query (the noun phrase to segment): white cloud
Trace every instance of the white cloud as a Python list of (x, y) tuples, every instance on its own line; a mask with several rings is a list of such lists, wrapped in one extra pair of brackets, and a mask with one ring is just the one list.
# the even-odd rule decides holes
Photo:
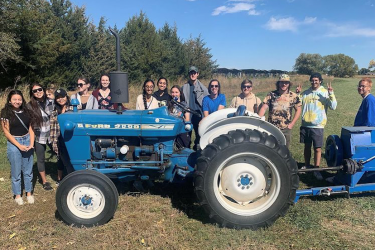
[(375, 30), (374, 28), (360, 27), (357, 25), (349, 24), (339, 25), (331, 23), (326, 23), (328, 30), (326, 36), (331, 37), (350, 37), (354, 36), (361, 37), (375, 37)]
[(306, 17), (303, 21), (299, 21), (292, 17), (282, 18), (276, 19), (278, 18), (271, 17), (269, 21), (266, 23), (265, 28), (270, 29), (268, 30), (283, 31), (288, 31), (297, 32), (299, 27), (302, 25), (308, 25), (313, 23), (316, 22), (317, 17)]
[[(235, 13), (240, 12), (247, 11), (249, 15), (259, 15), (260, 13), (255, 10), (255, 6), (254, 4), (250, 4), (243, 1), (239, 2), (241, 3), (229, 4), (231, 5), (217, 7), (212, 13), (214, 16), (227, 13)], [(235, 0), (230, 0), (233, 1)]]

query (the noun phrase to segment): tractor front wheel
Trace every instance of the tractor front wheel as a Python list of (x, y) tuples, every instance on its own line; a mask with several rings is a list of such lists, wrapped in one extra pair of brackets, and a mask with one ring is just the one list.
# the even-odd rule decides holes
[(291, 157), (286, 146), (278, 144), (277, 140), (271, 135), (254, 130), (235, 130), (217, 138), (202, 151), (202, 156), (198, 159), (194, 182), (196, 194), (201, 205), (213, 220), (223, 226), (238, 228), (249, 228), (254, 229), (271, 225), (278, 217), (284, 215), (291, 204), (293, 204), (299, 180), (297, 173), (297, 164)]
[(118, 202), (118, 193), (116, 188), (112, 181), (105, 175), (92, 170), (83, 170), (79, 171), (76, 171), (68, 175), (60, 184), (57, 190), (56, 197), (56, 205), (59, 214), (67, 224), (79, 227), (83, 226), (88, 227), (105, 224), (107, 222), (112, 218), (117, 208)]

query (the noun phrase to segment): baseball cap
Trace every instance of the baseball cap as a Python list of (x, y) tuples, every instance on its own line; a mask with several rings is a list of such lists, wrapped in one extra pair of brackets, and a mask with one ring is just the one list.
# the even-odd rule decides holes
[(289, 81), (290, 83), (290, 79), (289, 75), (285, 74), (281, 74), (280, 78), (279, 76), (279, 81)]
[(197, 67), (193, 66), (192, 65), (189, 69), (188, 73), (189, 71), (189, 73), (193, 71), (198, 72), (199, 72)]
[(59, 97), (63, 97), (67, 96), (67, 92), (63, 89), (59, 88), (61, 89), (57, 89), (54, 94), (55, 96), (56, 99), (59, 95)]

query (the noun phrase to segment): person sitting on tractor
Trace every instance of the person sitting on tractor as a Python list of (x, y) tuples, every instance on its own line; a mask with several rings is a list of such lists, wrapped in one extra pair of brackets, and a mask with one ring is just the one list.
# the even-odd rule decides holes
[(241, 105), (244, 105), (248, 111), (250, 111), (254, 113), (258, 113), (258, 110), (261, 103), (261, 100), (252, 93), (253, 88), (253, 84), (251, 80), (247, 79), (246, 79), (242, 81), (241, 86), (242, 93), (232, 99), (230, 106), (230, 108), (237, 108)]
[(358, 84), (358, 92), (362, 97), (363, 99), (360, 107), (355, 118), (354, 126), (368, 126), (370, 127), (375, 126), (375, 97), (371, 94), (372, 82), (371, 78), (367, 77), (362, 79), (361, 79)]

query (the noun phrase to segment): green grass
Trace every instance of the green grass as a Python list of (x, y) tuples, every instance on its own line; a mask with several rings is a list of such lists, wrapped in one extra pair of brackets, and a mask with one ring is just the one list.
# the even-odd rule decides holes
[[(119, 198), (119, 205), (114, 217), (110, 222), (103, 226), (91, 228), (72, 228), (61, 222), (56, 214), (55, 191), (50, 192), (44, 191), (39, 183), (35, 184), (36, 203), (32, 205), (16, 206), (12, 199), (9, 175), (9, 165), (6, 158), (6, 142), (3, 136), (0, 136), (0, 178), (5, 178), (0, 183), (0, 249), (65, 249), (372, 249), (375, 242), (375, 197), (373, 193), (359, 194), (347, 199), (342, 196), (328, 197), (306, 197), (290, 208), (286, 215), (269, 228), (256, 231), (221, 228), (211, 223), (201, 207), (195, 201), (192, 188), (173, 186), (166, 187), (158, 185), (148, 194), (122, 193)], [(333, 86), (338, 102), (337, 110), (328, 112), (328, 121), (324, 135), (339, 134), (342, 126), (349, 126), (353, 124), (355, 114), (361, 102), (361, 98), (356, 91), (357, 79), (335, 79)], [(299, 123), (293, 130), (291, 151), (297, 162), (303, 163), (303, 148), (299, 142)], [(302, 174), (300, 187), (325, 185), (325, 181), (319, 182), (309, 174)], [(54, 160), (47, 165), (48, 180), (52, 181), (56, 176), (56, 168)], [(258, 94), (262, 99), (267, 93), (263, 92)], [(9, 239), (14, 232), (14, 237)], [(322, 160), (324, 166), (326, 161)]]

